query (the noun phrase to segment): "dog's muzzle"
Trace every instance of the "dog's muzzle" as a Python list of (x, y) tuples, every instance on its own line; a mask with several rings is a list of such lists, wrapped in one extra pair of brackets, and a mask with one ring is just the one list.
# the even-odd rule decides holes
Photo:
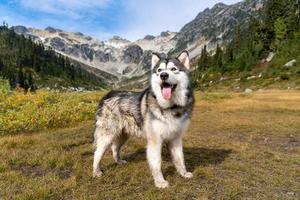
[(165, 72), (164, 72), (160, 74), (160, 77), (162, 81), (166, 81), (169, 77), (169, 74)]

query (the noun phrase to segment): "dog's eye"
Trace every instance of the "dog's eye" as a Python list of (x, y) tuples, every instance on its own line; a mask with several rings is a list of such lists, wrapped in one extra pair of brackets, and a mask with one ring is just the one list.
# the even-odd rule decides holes
[(163, 69), (158, 69), (157, 72), (161, 72), (162, 70)]
[(170, 71), (176, 71), (178, 69), (174, 67), (170, 69), (172, 70)]

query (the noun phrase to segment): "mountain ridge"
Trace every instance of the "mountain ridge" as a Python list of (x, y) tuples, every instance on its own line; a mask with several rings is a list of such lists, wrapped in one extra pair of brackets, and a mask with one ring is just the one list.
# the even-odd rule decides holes
[(162, 31), (159, 36), (146, 35), (144, 38), (132, 41), (116, 36), (106, 41), (102, 41), (79, 32), (66, 32), (60, 29), (51, 27), (47, 27), (43, 30), (34, 28), (29, 28), (22, 26), (17, 26), (11, 27), (14, 31), (27, 37), (31, 37), (35, 42), (40, 42), (53, 49), (57, 52), (87, 66), (97, 69), (110, 74), (118, 79), (120, 84), (123, 81), (141, 78), (142, 80), (150, 70), (150, 59), (152, 51), (167, 54), (175, 55), (184, 50), (188, 50), (192, 59), (197, 58), (201, 53), (204, 46), (207, 46), (207, 51), (214, 51), (217, 45), (225, 43), (232, 40), (234, 28), (240, 24), (242, 29), (247, 25), (251, 17), (258, 17), (259, 11), (263, 8), (265, 0), (247, 0), (230, 5), (227, 5), (223, 3), (219, 3), (198, 13), (196, 17), (181, 28), (179, 32)]

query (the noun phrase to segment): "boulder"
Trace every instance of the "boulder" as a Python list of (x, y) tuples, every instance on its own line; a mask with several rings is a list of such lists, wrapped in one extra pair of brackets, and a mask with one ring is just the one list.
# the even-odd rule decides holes
[(275, 55), (276, 54), (272, 52), (271, 51), (266, 59), (266, 62), (271, 62)]
[(289, 68), (293, 67), (296, 63), (297, 62), (296, 59), (294, 59), (290, 61), (284, 65), (285, 68)]
[(245, 93), (247, 93), (248, 94), (253, 92), (253, 90), (248, 88), (246, 90), (245, 88)]

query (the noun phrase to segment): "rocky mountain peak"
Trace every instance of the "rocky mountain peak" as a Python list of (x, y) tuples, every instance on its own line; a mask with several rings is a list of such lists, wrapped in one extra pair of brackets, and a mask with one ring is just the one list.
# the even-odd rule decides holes
[(16, 33), (21, 34), (25, 34), (29, 31), (28, 30), (25, 26), (17, 25), (19, 26), (15, 26), (11, 27)]
[(44, 30), (49, 32), (50, 33), (63, 32), (61, 29), (56, 29), (50, 26), (46, 27)]
[(250, 16), (258, 17), (257, 8), (262, 8), (263, 6), (264, 0), (247, 0), (231, 5), (227, 5), (223, 3), (219, 3), (214, 6), (210, 9), (206, 9), (198, 14), (195, 19), (185, 25), (174, 38), (177, 42), (173, 53), (175, 53), (185, 49), (189, 50), (191, 57), (195, 57), (201, 54), (204, 45), (206, 45), (209, 51), (215, 49), (217, 42), (220, 44), (224, 42), (229, 41), (232, 39), (235, 28), (238, 24), (243, 28), (247, 25), (250, 20)]

